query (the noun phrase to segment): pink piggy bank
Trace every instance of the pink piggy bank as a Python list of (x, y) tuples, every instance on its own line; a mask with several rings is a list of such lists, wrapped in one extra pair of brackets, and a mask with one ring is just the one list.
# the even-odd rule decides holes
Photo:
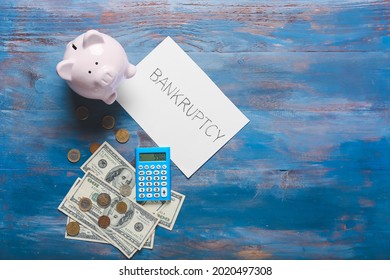
[(124, 78), (128, 79), (134, 76), (136, 72), (136, 67), (129, 62), (124, 49), (116, 40), (107, 35), (94, 30), (90, 30), (71, 41), (67, 45), (63, 60), (57, 64), (56, 69), (58, 74), (62, 79), (66, 80), (72, 90), (84, 97), (101, 100), (108, 104), (112, 104), (117, 99), (116, 87)]

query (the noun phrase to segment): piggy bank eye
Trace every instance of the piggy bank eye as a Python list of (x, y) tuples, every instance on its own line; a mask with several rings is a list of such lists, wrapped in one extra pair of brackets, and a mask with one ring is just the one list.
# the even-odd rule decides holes
[(72, 43), (72, 48), (75, 50), (77, 50), (77, 47), (73, 44)]
[(95, 62), (95, 65), (98, 65), (98, 62)]
[(88, 71), (89, 74), (91, 74), (91, 71)]

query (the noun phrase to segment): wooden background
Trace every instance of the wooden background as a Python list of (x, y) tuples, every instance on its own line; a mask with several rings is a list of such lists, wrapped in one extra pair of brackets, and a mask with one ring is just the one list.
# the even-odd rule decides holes
[[(90, 156), (89, 143), (108, 141), (129, 160), (133, 160), (135, 147), (154, 145), (151, 140), (117, 103), (108, 106), (99, 101), (86, 100), (74, 94), (55, 72), (55, 66), (62, 58), (67, 42), (89, 29), (97, 29), (114, 37), (123, 45), (131, 61), (136, 64), (167, 36), (171, 36), (193, 59), (251, 121), (189, 180), (173, 166), (172, 188), (187, 196), (173, 231), (157, 229), (154, 250), (141, 250), (133, 259), (390, 259), (390, 128), (390, 54), (390, 1), (308, 1), (221, 1), (95, 1), (68, 0), (56, 1), (4, 0), (0, 5), (0, 259), (125, 259), (113, 246), (64, 239), (66, 217), (56, 208), (77, 177), (83, 174), (79, 167)], [(131, 133), (131, 140), (123, 145), (115, 141), (115, 130), (126, 127)], [(104, 130), (99, 123), (106, 113), (115, 116), (117, 124), (114, 130)], [(88, 120), (79, 122), (73, 111), (80, 105), (85, 105), (91, 110)], [(68, 162), (67, 153), (70, 148), (78, 148), (82, 154), (80, 162), (75, 164)]]

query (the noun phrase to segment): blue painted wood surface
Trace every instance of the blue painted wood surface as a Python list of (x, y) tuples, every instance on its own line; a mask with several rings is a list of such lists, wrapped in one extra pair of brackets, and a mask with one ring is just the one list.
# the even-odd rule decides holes
[[(188, 1), (102, 1), (5, 1), (0, 2), (0, 172), (0, 259), (125, 259), (113, 246), (64, 239), (65, 216), (56, 209), (77, 176), (83, 176), (79, 166), (90, 156), (89, 143), (108, 141), (130, 161), (134, 158), (134, 147), (141, 145), (154, 145), (151, 140), (117, 103), (108, 107), (99, 101), (86, 100), (74, 94), (55, 72), (55, 66), (62, 58), (66, 43), (84, 31), (93, 28), (109, 34), (121, 42), (133, 63), (137, 63), (167, 36), (171, 36), (200, 66), (244, 113), (252, 121), (193, 176), (189, 181), (173, 166), (172, 188), (185, 194), (186, 199), (173, 231), (157, 229), (154, 250), (141, 250), (133, 259), (390, 259), (390, 128), (390, 52), (390, 3), (386, 1), (307, 1), (199, 1), (194, 4)], [(101, 129), (100, 120), (106, 114), (115, 115), (117, 122), (116, 128), (127, 128), (132, 135), (127, 145), (115, 142), (114, 132)], [(79, 148), (82, 154), (80, 163), (70, 164), (65, 156), (70, 148)], [(85, 121), (78, 121), (73, 111), (80, 105), (87, 105), (91, 116)]]

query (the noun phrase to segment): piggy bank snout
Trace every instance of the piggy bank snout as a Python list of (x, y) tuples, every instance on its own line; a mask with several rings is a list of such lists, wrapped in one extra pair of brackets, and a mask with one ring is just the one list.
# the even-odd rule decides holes
[(116, 70), (115, 72), (115, 69), (111, 67), (106, 67), (100, 70), (97, 76), (97, 84), (101, 86), (102, 87), (112, 86), (115, 82), (117, 80), (118, 74)]

